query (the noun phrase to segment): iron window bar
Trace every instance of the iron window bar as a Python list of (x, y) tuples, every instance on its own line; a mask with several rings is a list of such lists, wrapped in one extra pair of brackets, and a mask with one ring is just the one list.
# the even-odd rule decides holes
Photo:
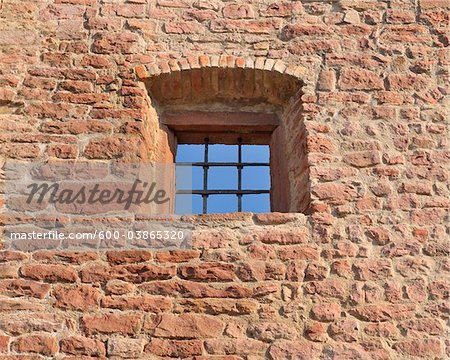
[[(238, 212), (242, 212), (242, 199), (243, 195), (270, 194), (270, 190), (263, 189), (251, 190), (242, 190), (242, 171), (244, 167), (261, 166), (270, 166), (270, 163), (262, 162), (242, 162), (242, 138), (237, 138), (238, 152), (238, 162), (209, 162), (209, 138), (204, 138), (204, 162), (180, 162), (176, 163), (176, 166), (195, 166), (203, 168), (203, 190), (177, 190), (175, 194), (186, 195), (202, 195), (202, 213), (207, 215), (207, 201), (209, 195), (236, 195), (238, 200)], [(209, 167), (221, 167), (219, 166), (230, 167), (237, 167), (238, 171), (238, 190), (216, 190), (208, 189), (208, 173)]]
[(258, 166), (270, 166), (270, 163), (248, 162), (207, 162), (209, 163), (201, 162), (178, 162), (177, 161), (176, 166), (195, 166), (199, 167), (208, 166), (221, 167), (219, 166), (230, 167), (236, 167), (243, 166), (241, 167)]

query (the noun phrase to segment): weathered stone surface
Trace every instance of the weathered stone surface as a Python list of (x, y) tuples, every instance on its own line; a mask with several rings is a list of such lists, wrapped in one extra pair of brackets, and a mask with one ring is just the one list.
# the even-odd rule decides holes
[(74, 270), (74, 269), (68, 266), (60, 265), (54, 265), (38, 264), (36, 265), (26, 265), (21, 267), (20, 271), (23, 276), (26, 277), (37, 280), (45, 280), (51, 282), (75, 282), (77, 279), (77, 275)]
[(108, 313), (110, 314), (84, 315), (81, 319), (81, 323), (85, 331), (89, 334), (102, 333), (106, 334), (121, 333), (132, 335), (138, 332), (141, 326), (142, 319), (142, 315), (131, 313)]
[(17, 335), (34, 332), (57, 332), (61, 331), (64, 323), (63, 317), (53, 314), (45, 313), (24, 312), (16, 314), (12, 317), (7, 315), (0, 317), (0, 329), (11, 334)]
[(305, 360), (313, 358), (319, 355), (319, 350), (318, 346), (312, 343), (303, 341), (304, 342), (294, 341), (281, 340), (273, 343), (273, 345), (269, 348), (269, 352), (270, 356), (274, 359), (288, 359), (290, 358), (294, 359)]
[(11, 346), (14, 350), (18, 352), (29, 353), (36, 353), (41, 354), (47, 356), (52, 356), (56, 354), (58, 350), (58, 343), (56, 337), (48, 335), (28, 335), (19, 338), (12, 342)]
[(265, 323), (255, 324), (250, 326), (247, 331), (250, 337), (263, 341), (267, 342), (271, 342), (277, 339), (295, 339), (297, 333), (296, 329), (289, 324), (276, 323), (268, 322), (263, 322)]
[[(87, 0), (15, 1), (0, 1), (2, 27), (0, 31), (0, 162), (2, 186), (0, 225), (4, 233), (0, 245), (0, 360), (63, 360), (180, 358), (196, 360), (317, 359), (442, 359), (450, 357), (446, 328), (450, 312), (450, 252), (448, 244), (450, 157), (448, 133), (449, 0), (228, 1), (214, 0)], [(7, 202), (20, 174), (7, 174), (12, 159), (24, 163), (78, 163), (115, 169), (114, 163), (173, 164), (179, 144), (190, 144), (192, 121), (205, 122), (194, 130), (199, 141), (209, 137), (211, 160), (217, 143), (235, 144), (241, 136), (243, 161), (248, 161), (248, 144), (270, 144), (270, 213), (239, 212), (175, 217), (150, 210), (95, 217), (99, 228), (111, 230), (134, 227), (147, 231), (171, 228), (175, 220), (193, 228), (191, 243), (161, 245), (150, 239), (103, 239), (100, 250), (96, 241), (79, 240), (77, 249), (67, 248), (70, 242), (7, 241), (10, 228), (65, 231), (71, 223), (78, 234), (91, 229), (91, 216), (82, 221), (63, 212), (84, 212), (82, 205), (56, 204), (57, 213), (32, 212), (24, 197)], [(259, 179), (257, 168), (244, 167), (242, 187), (249, 190)], [(208, 189), (214, 187), (216, 168), (210, 165)], [(90, 171), (74, 175), (91, 182)], [(178, 125), (165, 126), (169, 117), (178, 121)], [(111, 207), (103, 203), (98, 209), (106, 213)], [(243, 195), (243, 209), (248, 205), (249, 195)], [(217, 196), (209, 195), (209, 211)], [(166, 178), (173, 189), (171, 170)]]
[(78, 355), (83, 355), (96, 357), (97, 356), (101, 357), (106, 355), (105, 347), (104, 343), (99, 340), (89, 338), (80, 336), (73, 336), (62, 339), (60, 343), (60, 347), (61, 351), (69, 354)]
[(55, 297), (56, 301), (55, 305), (60, 308), (71, 310), (88, 311), (96, 310), (99, 305), (100, 294), (99, 290), (89, 286), (81, 285), (73, 287), (60, 286), (56, 287), (53, 292), (53, 296)]
[(166, 339), (152, 338), (150, 342), (145, 346), (145, 352), (151, 354), (159, 356), (180, 357), (184, 357), (200, 355), (202, 354), (202, 342), (199, 340), (174, 340)]
[(415, 309), (415, 304), (387, 304), (385, 305), (369, 305), (358, 308), (353, 311), (357, 317), (365, 321), (370, 321), (374, 322), (381, 321), (397, 320), (404, 319), (410, 317)]
[(311, 309), (311, 311), (312, 315), (315, 319), (320, 321), (329, 322), (337, 320), (340, 318), (342, 309), (340, 305), (336, 303), (324, 303), (316, 305)]
[(107, 343), (107, 352), (109, 356), (113, 356), (125, 358), (141, 358), (143, 351), (143, 347), (144, 341), (141, 339), (134, 339), (122, 337), (111, 337)]
[(384, 89), (384, 85), (382, 77), (374, 72), (366, 70), (360, 69), (359, 70), (353, 69), (343, 69), (340, 74), (339, 85), (342, 90), (380, 90)]
[(205, 315), (189, 314), (174, 315), (168, 314), (162, 314), (162, 315), (147, 317), (144, 326), (153, 336), (173, 339), (180, 338), (189, 339), (217, 337), (223, 330), (223, 322), (217, 318)]
[(134, 297), (131, 296), (127, 297), (104, 297), (101, 302), (102, 307), (115, 309), (126, 310), (141, 310), (147, 312), (157, 313), (164, 312), (172, 308), (172, 304), (171, 300), (163, 297), (146, 296)]
[(440, 357), (443, 355), (442, 346), (441, 342), (436, 339), (419, 339), (415, 341), (408, 341), (398, 342), (394, 345), (394, 349), (403, 356), (410, 356), (423, 357), (430, 356)]

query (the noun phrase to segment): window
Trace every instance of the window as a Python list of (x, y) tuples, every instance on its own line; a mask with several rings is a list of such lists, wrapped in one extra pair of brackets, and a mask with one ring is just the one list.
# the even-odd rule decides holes
[[(204, 144), (190, 144), (178, 145), (176, 158), (177, 172), (177, 178), (176, 213), (180, 214), (187, 213), (215, 213), (248, 211), (253, 212), (270, 212), (270, 178), (269, 145), (246, 145), (242, 143), (242, 138), (236, 137), (236, 145), (210, 144), (209, 138), (204, 138)], [(192, 182), (190, 189), (181, 188), (185, 181), (184, 176), (191, 176)], [(192, 173), (188, 174), (180, 168), (189, 167)], [(191, 206), (185, 206), (192, 204), (192, 209), (187, 209)]]
[[(310, 162), (308, 156), (308, 134), (304, 119), (313, 120), (315, 106), (305, 104), (302, 97), (305, 82), (299, 79), (307, 74), (306, 68), (292, 65), (285, 67), (272, 59), (248, 58), (244, 62), (228, 55), (197, 58), (193, 57), (167, 61), (148, 67), (148, 72), (140, 71), (149, 93), (149, 112), (145, 114), (144, 142), (148, 144), (141, 157), (148, 160), (173, 165), (185, 146), (203, 145), (208, 137), (210, 153), (215, 145), (237, 145), (237, 139), (241, 137), (244, 157), (244, 146), (267, 146), (270, 150), (270, 194), (263, 194), (270, 199), (270, 212), (309, 212), (311, 208)], [(169, 168), (165, 177), (170, 184), (171, 195), (175, 198), (176, 189), (174, 165)], [(208, 196), (207, 212), (227, 209), (213, 207), (216, 200), (221, 206), (220, 195)], [(202, 195), (197, 195), (194, 199), (197, 213), (202, 213)], [(244, 173), (259, 170), (243, 168), (242, 187), (249, 177), (254, 183), (255, 175), (248, 177)], [(249, 194), (242, 197), (242, 211), (246, 210), (246, 199), (256, 195)], [(171, 201), (167, 208), (168, 213), (176, 212), (175, 201)], [(234, 172), (229, 178), (236, 179), (237, 166), (228, 170)], [(190, 186), (185, 188), (203, 190), (203, 182), (194, 187)], [(199, 165), (193, 172), (203, 174), (203, 168)], [(210, 174), (223, 170), (209, 167)], [(199, 146), (199, 151), (203, 156), (204, 148)], [(235, 202), (232, 211), (238, 211)], [(207, 189), (213, 189), (210, 181)]]
[[(278, 119), (275, 114), (237, 112), (233, 113), (213, 112), (183, 112), (163, 114), (163, 122), (168, 128), (168, 132), (173, 137), (171, 142), (176, 166), (176, 195), (175, 214), (199, 214), (250, 211), (248, 212), (287, 211), (288, 197), (288, 179), (285, 158)], [(193, 181), (186, 182), (187, 177)]]

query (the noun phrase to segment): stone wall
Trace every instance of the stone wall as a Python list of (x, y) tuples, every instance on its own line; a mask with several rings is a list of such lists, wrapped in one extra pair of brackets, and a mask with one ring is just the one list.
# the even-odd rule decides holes
[[(0, 359), (182, 358), (216, 359), (444, 359), (450, 356), (447, 323), (449, 317), (448, 176), (449, 151), (448, 140), (448, 0), (400, 0), (272, 1), (167, 0), (99, 1), (95, 0), (15, 1), (0, 1), (0, 163), (6, 160), (169, 161), (160, 150), (168, 146), (146, 88), (150, 77), (190, 68), (252, 68), (293, 75), (302, 81), (301, 110), (288, 121), (303, 143), (309, 168), (309, 180), (299, 175), (292, 188), (308, 186), (312, 214), (230, 214), (191, 218), (195, 227), (193, 250), (169, 253), (144, 250), (76, 253), (43, 251), (32, 253), (0, 251)], [(24, 218), (2, 215), (1, 224), (31, 221)], [(298, 142), (291, 141), (289, 154), (296, 154)]]

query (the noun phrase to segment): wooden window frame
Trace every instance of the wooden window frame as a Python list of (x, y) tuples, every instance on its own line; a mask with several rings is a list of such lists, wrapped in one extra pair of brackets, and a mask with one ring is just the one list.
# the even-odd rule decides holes
[(271, 179), (270, 200), (271, 212), (289, 212), (290, 202), (289, 181), (285, 145), (284, 129), (277, 115), (273, 113), (234, 112), (181, 111), (183, 112), (166, 112), (161, 116), (162, 123), (167, 128), (174, 160), (178, 144), (203, 144), (205, 138), (209, 138), (209, 144), (225, 144), (236, 145), (236, 139), (240, 138), (243, 145), (269, 145), (270, 151), (270, 175)]

